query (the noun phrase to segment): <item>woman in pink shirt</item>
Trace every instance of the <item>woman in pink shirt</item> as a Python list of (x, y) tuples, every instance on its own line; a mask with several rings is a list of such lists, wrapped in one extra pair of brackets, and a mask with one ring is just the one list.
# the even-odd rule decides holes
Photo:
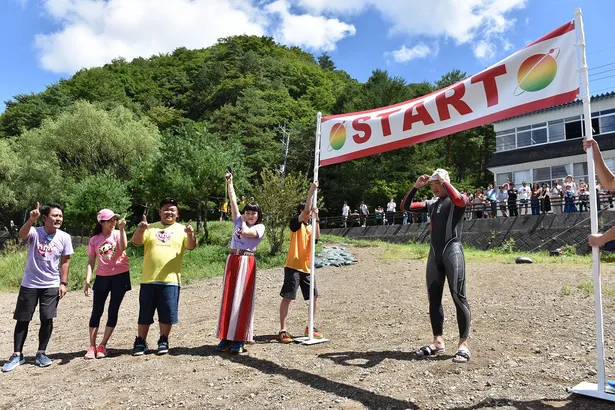
[[(88, 264), (86, 270), (86, 282), (84, 290), (85, 295), (89, 296), (91, 287), (90, 282), (97, 259), (96, 278), (93, 288), (93, 306), (89, 324), (90, 344), (84, 357), (85, 359), (104, 358), (107, 354), (106, 345), (117, 323), (119, 308), (126, 292), (131, 289), (128, 259), (125, 252), (127, 245), (127, 237), (124, 229), (127, 221), (109, 209), (102, 209), (97, 216), (97, 223), (93, 236), (89, 239), (88, 254)], [(108, 317), (104, 334), (100, 345), (96, 346), (96, 340), (101, 317), (103, 313), (106, 300), (110, 293), (111, 295), (108, 311)], [(114, 229), (117, 223), (119, 230)]]

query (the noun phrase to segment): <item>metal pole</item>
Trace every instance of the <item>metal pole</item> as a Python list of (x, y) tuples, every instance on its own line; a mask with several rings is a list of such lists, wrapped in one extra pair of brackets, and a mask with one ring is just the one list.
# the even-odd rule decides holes
[[(316, 219), (315, 215), (313, 212), (311, 221), (312, 225), (311, 245), (310, 266), (310, 272), (311, 276), (310, 285), (309, 313), (308, 334), (308, 340), (313, 341), (314, 313), (314, 298), (315, 276), (315, 245)], [(314, 181), (318, 181), (320, 148), (321, 134), (321, 122), (322, 116), (321, 112), (318, 112), (317, 117), (314, 167)], [(318, 188), (314, 192), (312, 203), (312, 208), (316, 207), (317, 203), (317, 198)]]
[[(593, 247), (592, 252), (594, 287), (595, 308), (596, 320), (596, 345), (597, 357), (598, 389), (603, 392), (606, 381), (605, 376), (603, 319), (600, 262), (599, 257), (599, 247)], [(586, 58), (586, 48), (581, 8), (575, 9), (575, 22), (578, 35), (578, 44), (580, 57), (581, 95), (583, 106), (585, 133), (585, 139), (593, 139), (593, 133), (591, 123), (591, 113), (588, 77), (588, 70)], [(588, 175), (590, 190), (589, 194), (591, 207), (590, 207), (591, 234), (598, 233), (598, 210), (596, 206), (596, 185), (594, 161), (593, 149), (591, 147), (587, 152)]]
[(283, 155), (283, 163), (280, 170), (283, 175), (284, 175), (286, 166), (288, 154), (290, 139), (290, 132), (286, 132), (286, 123), (285, 121), (284, 125), (279, 127), (282, 131), (283, 135), (282, 141)]

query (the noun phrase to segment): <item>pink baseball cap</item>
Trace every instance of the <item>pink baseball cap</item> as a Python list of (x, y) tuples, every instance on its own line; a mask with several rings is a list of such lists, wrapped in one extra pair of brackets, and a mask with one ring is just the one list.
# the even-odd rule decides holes
[(97, 220), (98, 222), (111, 220), (111, 219), (115, 218), (116, 219), (120, 219), (121, 217), (120, 215), (113, 212), (112, 210), (108, 209), (103, 209), (98, 212), (97, 216)]

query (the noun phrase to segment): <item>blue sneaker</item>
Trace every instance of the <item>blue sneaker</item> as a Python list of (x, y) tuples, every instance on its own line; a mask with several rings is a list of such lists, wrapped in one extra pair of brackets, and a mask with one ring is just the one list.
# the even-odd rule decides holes
[(220, 341), (220, 343), (216, 346), (216, 350), (220, 352), (226, 352), (230, 350), (232, 346), (233, 342), (232, 342), (228, 340), (224, 339)]
[(605, 390), (608, 394), (609, 393), (615, 394), (615, 380), (608, 380), (606, 383)]
[(138, 336), (135, 339), (133, 350), (133, 355), (138, 356), (142, 355), (149, 349), (145, 340)]
[(21, 354), (17, 354), (13, 353), (12, 355), (4, 365), (3, 364), (2, 371), (5, 372), (9, 372), (16, 368), (18, 366), (25, 363), (25, 360), (23, 355)]
[(166, 336), (160, 336), (160, 337), (158, 341), (158, 345), (157, 354), (159, 355), (163, 355), (168, 353), (169, 349), (168, 337)]
[(51, 365), (52, 364), (52, 360), (46, 356), (44, 352), (37, 352), (35, 360), (36, 365), (40, 367), (47, 367)]
[(240, 353), (244, 353), (245, 351), (244, 346), (244, 342), (233, 341), (231, 347), (231, 353), (237, 354)]

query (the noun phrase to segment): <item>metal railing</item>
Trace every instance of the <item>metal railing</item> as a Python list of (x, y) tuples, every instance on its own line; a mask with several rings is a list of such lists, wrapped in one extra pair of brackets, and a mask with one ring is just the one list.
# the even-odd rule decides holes
[[(389, 225), (395, 225), (415, 223), (423, 223), (427, 222), (426, 213), (397, 211), (392, 218), (387, 218), (387, 213), (379, 215), (375, 213), (369, 213), (366, 217), (356, 214), (352, 214), (346, 218), (340, 215), (328, 216), (320, 215), (320, 224), (322, 229), (333, 228), (348, 228), (366, 226)], [(589, 198), (587, 200), (574, 197), (568, 202), (574, 209), (566, 209), (566, 198), (550, 198), (550, 212), (544, 212), (544, 207), (543, 202), (539, 200), (538, 206), (539, 214), (551, 213), (552, 214), (567, 213), (567, 211), (578, 212), (588, 212), (591, 206)], [(488, 213), (492, 212), (490, 204), (473, 204), (471, 203), (466, 206), (465, 217), (466, 220), (478, 219), (476, 212), (482, 211), (484, 215), (480, 218), (489, 218)], [(516, 206), (520, 217), (526, 214), (525, 210), (527, 207), (527, 215), (531, 215), (532, 207), (531, 199), (528, 199), (526, 204), (517, 199)], [(613, 194), (603, 194), (599, 196), (600, 204), (600, 208), (613, 208)], [(499, 202), (494, 217), (504, 217)], [(509, 204), (507, 201), (504, 206), (508, 216), (510, 216), (509, 209)]]

